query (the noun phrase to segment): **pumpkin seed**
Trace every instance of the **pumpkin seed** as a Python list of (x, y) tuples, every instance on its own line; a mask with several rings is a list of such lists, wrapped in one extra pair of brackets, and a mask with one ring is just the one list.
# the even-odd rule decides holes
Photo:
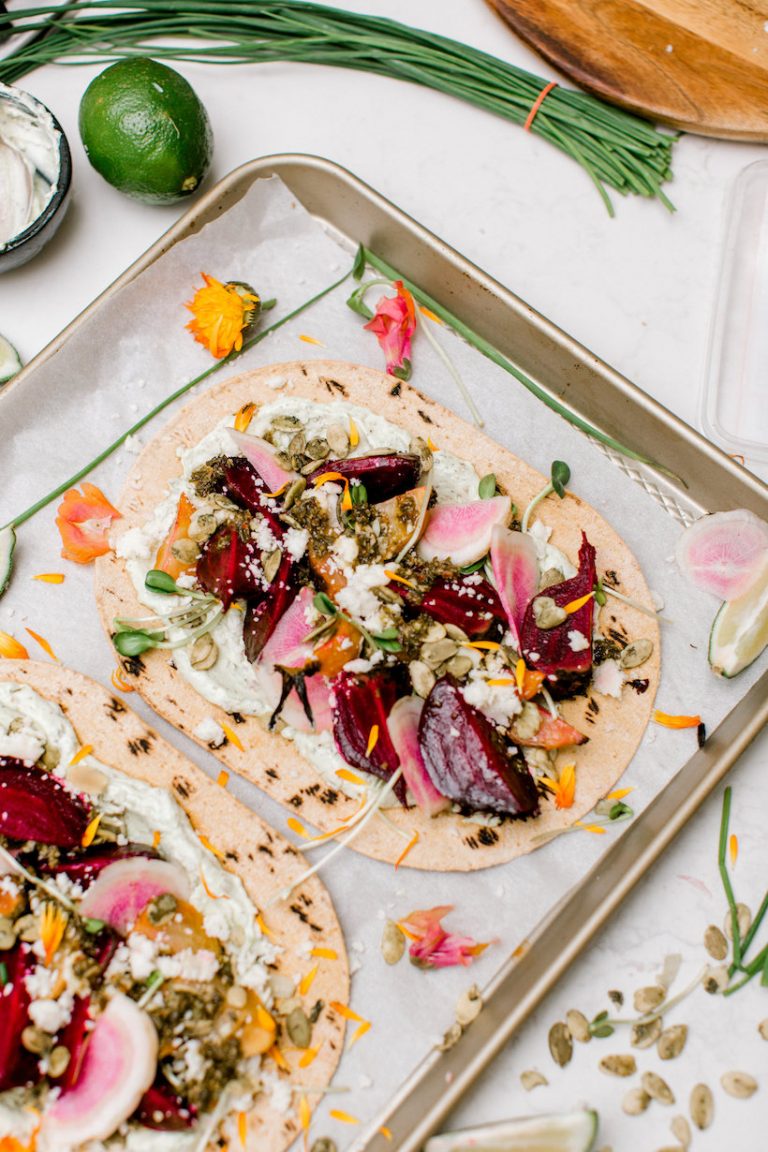
[(545, 1086), (549, 1083), (546, 1077), (541, 1073), (536, 1070), (532, 1069), (523, 1071), (520, 1076), (521, 1084), (525, 1091), (530, 1091), (539, 1086)]
[(348, 455), (350, 447), (349, 438), (347, 431), (342, 425), (336, 424), (331, 424), (326, 431), (326, 439), (330, 449), (337, 458), (344, 458)]
[(39, 921), (37, 917), (31, 914), (27, 914), (18, 918), (14, 924), (15, 932), (23, 942), (29, 943), (33, 943), (37, 941), (39, 937)]
[(275, 461), (286, 471), (292, 471), (293, 467), (291, 457), (285, 452), (280, 451), (275, 454)]
[(271, 422), (272, 428), (281, 432), (295, 432), (303, 427), (301, 422), (297, 417), (287, 414), (282, 414), (274, 417)]
[(688, 1029), (686, 1025), (674, 1025), (664, 1030), (658, 1039), (657, 1050), (660, 1059), (665, 1060), (673, 1059), (679, 1056), (683, 1050), (687, 1041)]
[(728, 942), (723, 932), (716, 925), (710, 925), (706, 930), (704, 934), (704, 944), (707, 951), (712, 958), (719, 961), (726, 959), (728, 952)]
[(567, 614), (563, 608), (557, 605), (552, 598), (539, 595), (533, 601), (533, 611), (536, 626), (540, 629), (549, 630), (563, 623), (567, 618)]
[(197, 512), (194, 516), (191, 522), (189, 530), (189, 536), (195, 543), (200, 544), (209, 538), (215, 530), (216, 526), (216, 517), (210, 513)]
[(272, 582), (278, 573), (282, 559), (282, 552), (280, 548), (276, 548), (266, 554), (262, 554), (262, 567), (264, 576), (268, 583)]
[(190, 664), (196, 671), (207, 671), (215, 665), (218, 659), (219, 652), (217, 644), (209, 633), (205, 633), (196, 639), (190, 651)]
[(64, 1045), (57, 1045), (52, 1050), (48, 1058), (48, 1075), (55, 1079), (61, 1076), (68, 1067), (70, 1060), (70, 1052)]
[(175, 559), (186, 566), (194, 563), (197, 559), (200, 553), (197, 544), (192, 540), (186, 537), (182, 537), (175, 541), (171, 546), (171, 552)]
[(581, 1043), (586, 1043), (592, 1040), (592, 1036), (588, 1021), (585, 1015), (577, 1010), (569, 1010), (566, 1014), (566, 1023), (569, 1031), (573, 1039)]
[(546, 570), (541, 576), (539, 584), (539, 590), (544, 591), (548, 588), (564, 582), (564, 574), (558, 569), (553, 567)]
[(445, 626), (438, 621), (431, 621), (426, 630), (423, 637), (423, 642), (434, 642), (445, 638), (447, 634)]
[(430, 668), (435, 669), (439, 667), (442, 663), (451, 659), (457, 652), (457, 647), (456, 642), (446, 637), (446, 638), (423, 644), (420, 652), (421, 658)]
[(329, 442), (324, 438), (316, 437), (311, 439), (307, 442), (304, 450), (307, 456), (314, 461), (325, 459), (329, 455), (330, 449)]
[(662, 1004), (666, 997), (666, 989), (658, 985), (654, 985), (639, 989), (634, 993), (633, 1002), (635, 1010), (644, 1015), (656, 1009)]
[(671, 1120), (670, 1127), (672, 1133), (679, 1142), (683, 1149), (688, 1149), (691, 1142), (691, 1131), (690, 1126), (686, 1118), (682, 1115), (677, 1115)]
[(663, 1027), (662, 1018), (658, 1016), (647, 1022), (642, 1022), (634, 1024), (631, 1030), (630, 1043), (632, 1047), (639, 1049), (646, 1049), (650, 1047), (658, 1040), (661, 1035)]
[(42, 1055), (49, 1051), (52, 1045), (52, 1037), (39, 1028), (32, 1026), (26, 1026), (22, 1032), (21, 1037), (21, 1043), (25, 1050), (36, 1055)]
[(436, 681), (436, 677), (427, 664), (419, 660), (411, 662), (409, 666), (409, 672), (411, 683), (415, 693), (419, 696), (425, 699), (429, 694)]
[(525, 702), (521, 711), (515, 719), (514, 726), (517, 737), (521, 740), (526, 740), (536, 735), (541, 726), (541, 715), (537, 706), (530, 702)]
[(409, 447), (411, 452), (419, 456), (423, 471), (427, 472), (433, 467), (433, 454), (427, 443), (420, 437), (416, 437), (411, 442)]
[(705, 991), (709, 994), (717, 994), (724, 991), (728, 985), (730, 979), (727, 967), (723, 964), (716, 967), (708, 967), (702, 980), (702, 985)]
[(760, 1035), (764, 1040), (768, 1041), (768, 1017), (758, 1024), (758, 1031)]
[(559, 1021), (550, 1028), (548, 1039), (549, 1049), (555, 1063), (562, 1067), (566, 1066), (572, 1058), (573, 1046), (571, 1035), (566, 1024)]
[(468, 640), (468, 634), (458, 626), (447, 622), (444, 626), (446, 635), (462, 644)]
[(332, 1139), (324, 1137), (314, 1140), (311, 1146), (310, 1152), (337, 1152), (337, 1145)]
[(0, 950), (4, 951), (13, 948), (16, 942), (16, 934), (12, 922), (8, 918), (2, 917), (0, 920)]
[(406, 942), (405, 935), (397, 924), (391, 920), (386, 920), (382, 936), (381, 947), (382, 956), (388, 965), (393, 965), (399, 962), (404, 953)]
[(303, 476), (292, 481), (287, 489), (283, 498), (283, 510), (286, 511), (292, 507), (301, 497), (306, 489), (307, 483)]
[(668, 1084), (664, 1079), (652, 1071), (645, 1071), (642, 1075), (641, 1080), (642, 1088), (650, 1098), (664, 1105), (673, 1105), (675, 1102), (675, 1096)]
[(299, 470), (302, 477), (308, 477), (318, 469), (318, 461), (314, 460), (310, 460), (309, 462), (303, 464), (303, 465)]
[(600, 1060), (599, 1066), (600, 1070), (607, 1074), (624, 1078), (635, 1074), (637, 1067), (634, 1056), (628, 1054), (607, 1055)]
[(627, 1115), (632, 1116), (639, 1115), (647, 1110), (650, 1103), (650, 1098), (646, 1092), (641, 1088), (636, 1087), (627, 1092), (623, 1098), (622, 1103), (622, 1109)]
[(649, 659), (653, 652), (653, 643), (647, 639), (641, 639), (628, 644), (621, 652), (618, 659), (619, 666), (623, 669), (627, 670), (641, 666)]
[(306, 466), (307, 462), (303, 454), (294, 453), (289, 456), (291, 471), (303, 473), (303, 470)]
[(461, 1037), (463, 1030), (461, 1025), (457, 1022), (452, 1025), (445, 1033), (442, 1042), (437, 1047), (439, 1051), (447, 1051), (455, 1045)]
[(714, 1117), (714, 1099), (711, 1091), (707, 1085), (700, 1083), (694, 1086), (691, 1092), (689, 1107), (691, 1118), (695, 1126), (701, 1130), (709, 1129)]
[(290, 1013), (285, 1021), (286, 1027), (290, 1040), (297, 1048), (306, 1049), (310, 1046), (312, 1034), (312, 1026), (305, 1012), (302, 1007), (296, 1007)]
[(463, 653), (458, 653), (446, 664), (446, 672), (458, 679), (463, 679), (474, 666), (472, 658)]
[(479, 1014), (483, 1007), (483, 1000), (479, 987), (473, 983), (458, 999), (455, 1011), (456, 1021), (463, 1027), (468, 1026)]
[[(752, 915), (749, 907), (742, 903), (737, 903), (736, 906), (738, 927), (740, 938), (743, 939), (749, 930), (752, 920)], [(733, 930), (732, 915), (730, 909), (726, 916), (724, 924), (725, 933), (729, 940), (733, 940)]]
[(291, 439), (288, 444), (286, 451), (292, 457), (303, 456), (306, 444), (306, 438), (303, 431), (298, 431)]
[(752, 1076), (746, 1073), (738, 1071), (730, 1071), (721, 1076), (721, 1084), (726, 1093), (731, 1096), (738, 1099), (746, 1099), (751, 1097), (758, 1089), (758, 1083)]

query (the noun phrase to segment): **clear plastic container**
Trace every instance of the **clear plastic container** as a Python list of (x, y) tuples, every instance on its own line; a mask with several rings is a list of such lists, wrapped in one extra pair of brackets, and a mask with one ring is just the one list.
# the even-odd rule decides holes
[(768, 159), (746, 167), (735, 180), (729, 203), (720, 277), (712, 325), (703, 399), (702, 422), (706, 434), (730, 452), (753, 460), (768, 461)]

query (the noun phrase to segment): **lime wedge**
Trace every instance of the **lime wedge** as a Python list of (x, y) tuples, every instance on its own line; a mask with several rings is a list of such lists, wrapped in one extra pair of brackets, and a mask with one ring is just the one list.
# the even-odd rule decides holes
[(598, 1129), (598, 1113), (592, 1110), (577, 1110), (572, 1112), (509, 1120), (480, 1127), (444, 1134), (431, 1138), (425, 1146), (424, 1152), (589, 1152), (593, 1149)]
[(768, 556), (761, 573), (750, 589), (739, 598), (723, 603), (714, 621), (710, 636), (709, 651), (709, 661), (714, 673), (730, 679), (754, 662), (768, 644)]
[(22, 362), (16, 350), (4, 337), (0, 335), (0, 387), (20, 371), (22, 367)]

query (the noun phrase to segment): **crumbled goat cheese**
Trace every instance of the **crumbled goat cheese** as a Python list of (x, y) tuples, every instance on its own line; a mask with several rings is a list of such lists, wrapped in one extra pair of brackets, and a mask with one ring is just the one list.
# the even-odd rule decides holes
[(359, 550), (358, 543), (354, 536), (342, 535), (336, 539), (332, 547), (332, 552), (341, 562), (352, 565), (357, 558)]
[(363, 622), (366, 628), (375, 631), (382, 628), (381, 603), (372, 590), (376, 588), (384, 587), (389, 583), (384, 566), (380, 564), (361, 564), (355, 569), (349, 571), (347, 585), (336, 594), (336, 599), (340, 608)]
[(309, 535), (307, 531), (303, 529), (289, 528), (285, 534), (282, 541), (284, 549), (289, 553), (294, 560), (299, 561), (304, 555), (306, 551), (309, 539)]
[(64, 992), (57, 1000), (49, 999), (41, 999), (32, 1002), (29, 1007), (29, 1016), (35, 1026), (48, 1034), (53, 1035), (68, 1023), (71, 1017), (73, 1002), (72, 994)]
[(211, 744), (215, 747), (221, 746), (226, 741), (226, 736), (221, 726), (211, 717), (207, 717), (198, 724), (193, 730), (193, 736), (206, 743)]
[(115, 552), (118, 557), (128, 560), (140, 560), (146, 557), (147, 551), (147, 535), (141, 527), (134, 527), (123, 533), (117, 542)]
[(137, 981), (146, 981), (156, 967), (157, 949), (157, 942), (138, 932), (134, 932), (127, 937), (128, 957), (128, 964), (132, 978)]
[(17, 759), (25, 762), (36, 763), (44, 753), (45, 749), (44, 744), (37, 735), (30, 733), (20, 733), (0, 734), (0, 756)]
[(568, 641), (570, 649), (574, 652), (579, 652), (590, 648), (590, 642), (585, 635), (575, 628), (568, 631)]
[(599, 694), (619, 698), (624, 681), (624, 675), (617, 661), (613, 659), (608, 659), (595, 668), (592, 681), (592, 689)]
[(206, 949), (195, 950), (189, 949), (184, 949), (175, 955), (171, 956), (161, 956), (157, 958), (156, 967), (166, 978), (179, 978), (186, 981), (206, 983), (212, 980), (218, 971), (219, 963), (217, 956), (211, 951)]
[(521, 711), (521, 703), (514, 686), (490, 685), (482, 672), (474, 669), (469, 675), (469, 680), (461, 689), (465, 699), (468, 703), (477, 708), (496, 723), (504, 727), (508, 726), (513, 716)]

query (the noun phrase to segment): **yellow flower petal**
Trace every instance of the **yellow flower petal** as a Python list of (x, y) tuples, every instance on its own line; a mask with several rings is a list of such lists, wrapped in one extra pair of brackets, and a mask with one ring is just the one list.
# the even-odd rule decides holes
[(0, 657), (8, 659), (29, 659), (29, 654), (26, 648), (13, 637), (10, 634), (0, 631)]

